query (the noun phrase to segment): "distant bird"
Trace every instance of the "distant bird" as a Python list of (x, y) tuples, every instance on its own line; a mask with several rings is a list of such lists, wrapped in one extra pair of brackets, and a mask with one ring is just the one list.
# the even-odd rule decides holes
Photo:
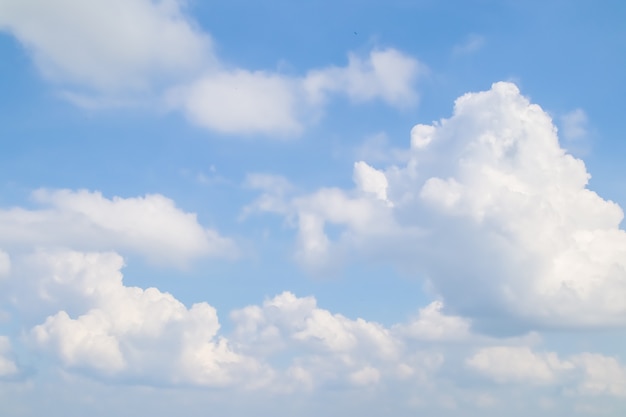
[(355, 31), (353, 32), (355, 36), (356, 35), (359, 34)]

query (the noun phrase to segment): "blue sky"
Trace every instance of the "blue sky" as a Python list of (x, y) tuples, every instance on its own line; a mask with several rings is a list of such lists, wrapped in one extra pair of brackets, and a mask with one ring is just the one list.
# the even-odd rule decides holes
[(626, 7), (618, 1), (424, 1), (208, 2), (176, 0), (0, 0), (0, 414), (69, 416), (270, 415), (523, 416), (622, 415), (626, 409), (626, 233), (621, 222), (626, 204), (623, 99), (626, 95)]

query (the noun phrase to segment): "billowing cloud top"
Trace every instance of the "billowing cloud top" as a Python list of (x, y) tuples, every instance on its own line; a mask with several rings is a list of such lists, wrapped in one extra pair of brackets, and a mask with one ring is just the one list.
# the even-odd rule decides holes
[[(428, 125), (419, 124), (412, 129), (409, 162), (379, 171), (360, 161), (354, 167), (355, 190), (323, 189), (309, 195), (288, 198), (267, 193), (257, 203), (258, 209), (285, 213), (298, 219), (298, 258), (313, 267), (336, 260), (337, 256), (355, 251), (412, 265), (417, 273), (428, 279), (450, 308), (473, 317), (494, 317), (493, 312), (518, 320), (518, 326), (602, 326), (626, 323), (626, 233), (619, 228), (624, 213), (617, 204), (603, 199), (586, 187), (589, 177), (583, 162), (560, 148), (556, 129), (547, 113), (521, 95), (515, 84), (495, 83), (489, 91), (465, 94), (456, 101), (453, 117)], [(343, 226), (344, 233), (335, 241), (330, 240), (324, 229), (327, 223)], [(498, 323), (481, 323), (492, 327)]]

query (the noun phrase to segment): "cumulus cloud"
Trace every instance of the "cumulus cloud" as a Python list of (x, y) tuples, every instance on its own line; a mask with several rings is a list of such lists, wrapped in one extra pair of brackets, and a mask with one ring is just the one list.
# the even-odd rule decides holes
[[(359, 319), (354, 320), (318, 307), (314, 297), (297, 297), (288, 291), (267, 300), (261, 306), (253, 305), (231, 312), (231, 318), (235, 323), (235, 329), (231, 337), (232, 341), (245, 352), (252, 351), (267, 357), (279, 354), (293, 357), (287, 372), (300, 385), (311, 388), (330, 381), (341, 382), (357, 386), (376, 384), (384, 378), (394, 380), (429, 376), (438, 369), (443, 360), (442, 354), (427, 352), (416, 352), (412, 354), (407, 350), (403, 339), (394, 334), (391, 330), (377, 323)], [(291, 352), (302, 352), (295, 356)]]
[[(516, 320), (522, 328), (551, 326), (580, 327), (626, 324), (626, 232), (619, 228), (624, 214), (618, 205), (601, 197), (587, 188), (589, 175), (583, 162), (569, 154), (559, 145), (556, 129), (549, 115), (522, 95), (514, 84), (495, 83), (489, 91), (467, 94), (457, 99), (452, 117), (427, 125), (416, 125), (411, 132), (410, 160), (378, 171), (360, 162), (355, 165), (356, 191), (324, 188), (307, 195), (276, 197), (271, 208), (256, 206), (260, 209), (287, 208), (282, 214), (298, 219), (297, 256), (308, 266), (318, 267), (348, 253), (375, 254), (405, 268), (409, 267), (426, 279), (451, 310), (475, 318), (477, 324), (496, 329), (498, 320)], [(340, 226), (339, 238), (331, 239), (324, 227), (328, 222)], [(381, 204), (383, 196), (389, 204)]]
[(381, 50), (373, 50), (366, 60), (354, 54), (349, 54), (349, 62), (347, 67), (332, 67), (310, 71), (303, 82), (304, 89), (314, 102), (323, 101), (327, 93), (341, 93), (346, 95), (353, 101), (368, 101), (374, 99), (380, 99), (393, 106), (402, 107), (414, 104), (417, 99), (416, 93), (412, 87), (418, 76), (425, 72), (425, 68), (416, 60), (392, 48)]
[(35, 0), (8, 0), (0, 3), (0, 29), (11, 33), (28, 49), (38, 68), (46, 77), (63, 84), (75, 85), (99, 91), (145, 90), (150, 88), (152, 83), (161, 79), (176, 79), (185, 74), (193, 73), (201, 68), (210, 57), (211, 42), (209, 36), (199, 31), (184, 13), (185, 2), (181, 0), (119, 0), (107, 1), (55, 0), (42, 3)]
[(33, 200), (43, 207), (37, 211), (15, 208), (0, 210), (0, 244), (27, 247), (38, 246), (64, 246), (103, 250), (125, 250), (140, 254), (157, 263), (180, 265), (200, 256), (233, 256), (237, 250), (232, 241), (219, 235), (216, 231), (203, 228), (198, 222), (195, 214), (184, 212), (175, 206), (173, 201), (161, 195), (156, 194), (133, 198), (104, 198), (100, 192), (41, 189), (33, 193)]
[(364, 59), (351, 53), (347, 67), (328, 67), (310, 71), (303, 77), (289, 76), (277, 73), (239, 69), (220, 69), (210, 72), (185, 86), (172, 89), (167, 96), (171, 106), (182, 108), (191, 122), (203, 127), (225, 133), (257, 133), (281, 136), (297, 135), (309, 123), (313, 122), (323, 111), (323, 106), (331, 95), (346, 95), (355, 102), (379, 100), (396, 107), (405, 107), (415, 104), (417, 100), (415, 85), (417, 79), (425, 70), (417, 60), (392, 48), (381, 50), (374, 50)]
[(64, 366), (105, 378), (118, 378), (136, 380), (158, 384), (189, 384), (220, 386), (233, 383), (245, 374), (253, 374), (262, 370), (256, 362), (233, 351), (226, 340), (216, 336), (220, 326), (215, 309), (206, 303), (198, 303), (188, 308), (170, 294), (151, 288), (128, 287), (123, 284), (121, 270), (124, 260), (116, 253), (87, 253), (58, 251), (53, 253), (40, 252), (32, 256), (44, 272), (57, 278), (54, 284), (62, 290), (69, 286), (75, 295), (87, 301), (81, 312), (72, 316), (63, 310), (47, 317), (44, 322), (32, 328), (29, 338), (36, 347), (58, 358)]
[[(470, 333), (467, 320), (444, 314), (442, 303), (437, 301), (421, 309), (415, 319), (389, 327), (359, 318), (353, 319), (319, 307), (314, 297), (298, 297), (287, 291), (258, 304), (231, 312), (232, 329), (228, 335), (222, 334), (216, 310), (205, 301), (187, 306), (172, 295), (153, 288), (142, 288), (124, 285), (122, 272), (123, 258), (115, 253), (40, 250), (27, 255), (16, 255), (11, 273), (12, 286), (3, 286), (3, 297), (23, 319), (25, 348), (39, 351), (68, 371), (105, 381), (158, 386), (203, 386), (261, 390), (267, 392), (317, 391), (339, 386), (349, 388), (409, 386), (435, 395), (446, 383), (440, 372), (461, 372), (454, 357), (475, 350), (465, 361), (466, 372), (479, 374), (498, 383), (538, 387), (559, 386), (572, 395), (587, 397), (624, 395), (625, 369), (616, 358), (593, 353), (581, 353), (562, 359), (552, 352), (537, 353), (525, 346), (530, 340), (481, 338)], [(0, 336), (0, 377), (11, 378), (19, 373), (9, 339)]]

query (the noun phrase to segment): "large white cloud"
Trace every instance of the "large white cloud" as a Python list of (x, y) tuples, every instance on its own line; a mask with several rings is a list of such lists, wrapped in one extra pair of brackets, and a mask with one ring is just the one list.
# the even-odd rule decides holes
[(38, 210), (15, 208), (0, 210), (0, 244), (30, 248), (34, 246), (65, 246), (79, 249), (128, 251), (141, 254), (156, 263), (182, 265), (192, 259), (202, 256), (220, 256), (231, 257), (236, 254), (235, 244), (230, 240), (221, 236), (215, 230), (203, 228), (198, 222), (195, 214), (185, 212), (176, 207), (173, 201), (161, 195), (155, 194), (132, 198), (104, 198), (100, 192), (60, 190), (39, 190), (33, 193), (33, 200), (44, 207)]
[[(416, 125), (411, 132), (410, 158), (406, 164), (375, 170), (362, 162), (355, 164), (356, 190), (322, 189), (307, 195), (273, 195), (268, 191), (252, 206), (260, 210), (280, 212), (298, 221), (297, 255), (306, 265), (318, 267), (348, 253), (356, 252), (414, 268), (443, 298), (449, 308), (478, 319), (490, 327), (515, 317), (524, 326), (591, 326), (622, 325), (626, 323), (626, 232), (619, 228), (624, 214), (617, 204), (603, 199), (586, 187), (589, 177), (584, 164), (561, 148), (552, 120), (537, 104), (531, 104), (512, 83), (496, 83), (489, 91), (467, 94), (457, 100), (453, 116), (430, 125)], [(330, 222), (342, 228), (338, 238), (331, 239), (324, 228)]]

